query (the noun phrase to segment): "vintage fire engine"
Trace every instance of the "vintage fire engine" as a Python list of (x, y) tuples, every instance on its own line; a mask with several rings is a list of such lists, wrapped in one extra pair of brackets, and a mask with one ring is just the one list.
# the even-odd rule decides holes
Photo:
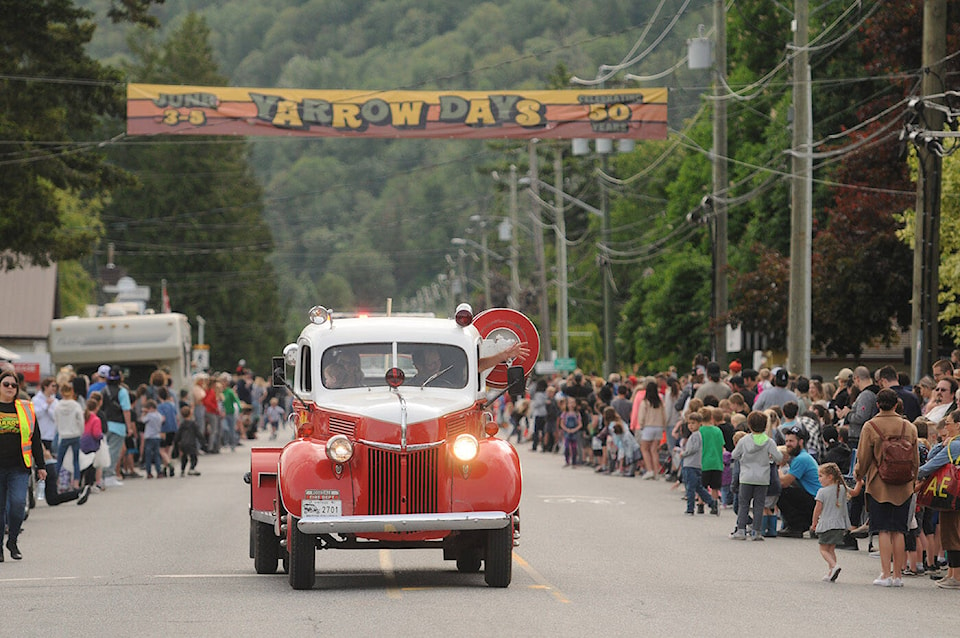
[[(497, 438), (498, 425), (491, 411), (490, 388), (513, 392), (522, 390), (524, 379), (537, 359), (540, 338), (527, 316), (509, 309), (490, 309), (475, 316), (467, 304), (460, 305), (454, 319), (396, 316), (340, 318), (318, 305), (309, 311), (310, 323), (274, 362), (274, 383), (288, 385), (296, 397), (291, 422), (296, 429), (295, 439), (281, 447), (256, 447), (251, 451), (250, 490), (250, 551), (257, 573), (275, 573), (281, 561), (293, 589), (311, 589), (315, 583), (317, 549), (437, 548), (463, 572), (476, 574), (483, 567), (487, 585), (507, 588), (512, 577), (512, 551), (518, 534), (521, 475), (518, 453), (507, 441)], [(292, 380), (287, 379), (286, 366), (293, 366)]]

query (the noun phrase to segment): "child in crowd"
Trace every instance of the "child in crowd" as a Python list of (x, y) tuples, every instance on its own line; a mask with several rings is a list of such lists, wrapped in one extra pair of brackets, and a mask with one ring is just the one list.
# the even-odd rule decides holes
[[(904, 537), (907, 565), (902, 571), (903, 576), (919, 576), (925, 574), (924, 553), (928, 546), (926, 535), (923, 527), (925, 512), (925, 508), (916, 506), (916, 495), (914, 495), (910, 511), (908, 530)], [(929, 420), (921, 416), (914, 421), (918, 436), (917, 440), (921, 467), (926, 462), (929, 452), (929, 446), (927, 442)]]
[(835, 547), (844, 541), (845, 534), (851, 527), (846, 504), (847, 500), (847, 491), (845, 482), (838, 466), (834, 463), (825, 463), (819, 467), (818, 474), (821, 486), (815, 498), (816, 502), (812, 518), (811, 530), (817, 534), (820, 552), (829, 567), (822, 580), (826, 582), (835, 582), (841, 569), (837, 562)]
[(144, 424), (144, 466), (147, 472), (147, 479), (154, 478), (153, 470), (155, 467), (157, 478), (164, 478), (165, 474), (164, 469), (161, 463), (160, 451), (161, 434), (164, 418), (158, 411), (156, 402), (152, 399), (146, 399), (141, 414), (141, 419)]
[(784, 459), (773, 440), (766, 435), (767, 419), (763, 413), (754, 411), (747, 417), (747, 423), (751, 433), (740, 438), (732, 454), (733, 459), (739, 464), (738, 481), (739, 485), (737, 528), (730, 537), (735, 540), (745, 540), (747, 536), (746, 531), (752, 503), (753, 523), (753, 540), (763, 541), (764, 536), (760, 533), (771, 475), (771, 461), (778, 463)]
[[(719, 503), (722, 484), (724, 440), (724, 435), (717, 423), (723, 420), (722, 411), (718, 408), (710, 408), (706, 407), (701, 409), (702, 422), (699, 430), (701, 441), (701, 478), (703, 486), (709, 489), (713, 500)], [(719, 515), (719, 508), (716, 512), (710, 512)]]
[(200, 472), (196, 471), (198, 456), (199, 446), (203, 439), (203, 432), (193, 417), (193, 408), (189, 405), (185, 405), (180, 408), (181, 420), (174, 443), (180, 454), (181, 464), (181, 477), (184, 477), (188, 461), (191, 467), (186, 474), (193, 476), (199, 476)]
[(565, 467), (577, 465), (579, 432), (583, 429), (582, 418), (577, 403), (577, 399), (573, 397), (567, 397), (565, 410), (561, 413), (559, 425), (564, 434), (564, 447)]
[(702, 485), (701, 455), (702, 441), (700, 434), (702, 419), (699, 413), (691, 412), (686, 419), (690, 434), (681, 452), (683, 469), (682, 470), (682, 478), (686, 491), (687, 508), (684, 514), (693, 515), (696, 496), (700, 497), (703, 502), (709, 505), (711, 514), (719, 516), (719, 507), (717, 502)]
[(271, 432), (270, 437), (271, 441), (277, 438), (280, 425), (285, 415), (283, 410), (279, 405), (279, 399), (276, 397), (272, 397), (267, 408), (264, 413), (264, 419)]
[(733, 495), (731, 487), (733, 481), (732, 466), (733, 461), (732, 452), (724, 449), (722, 454), (723, 466), (721, 481), (721, 504), (725, 510), (733, 505)]

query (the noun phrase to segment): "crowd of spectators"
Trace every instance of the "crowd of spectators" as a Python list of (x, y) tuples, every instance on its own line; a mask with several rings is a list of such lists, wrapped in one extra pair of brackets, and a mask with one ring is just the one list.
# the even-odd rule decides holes
[[(219, 454), (222, 448), (236, 449), (244, 438), (255, 438), (259, 429), (272, 428), (274, 438), (290, 410), (290, 397), (285, 388), (273, 388), (242, 365), (232, 373), (196, 374), (191, 388), (173, 389), (169, 373), (159, 369), (152, 373), (148, 382), (131, 387), (126, 384), (121, 366), (102, 364), (89, 378), (68, 366), (41, 380), (32, 398), (12, 365), (0, 363), (0, 370), (13, 398), (3, 404), (3, 452), (0, 467), (4, 497), (0, 502), (0, 532), (8, 533), (8, 550), (14, 559), (22, 556), (16, 541), (32, 488), (35, 501), (55, 505), (68, 502), (84, 505), (91, 495), (123, 486), (125, 480), (137, 478), (160, 479), (177, 476), (175, 461), (179, 460), (179, 477), (199, 476), (198, 459), (203, 454)], [(27, 420), (35, 419), (35, 450), (21, 456), (19, 423), (21, 411)], [(43, 478), (27, 490), (27, 477)], [(13, 506), (7, 495), (16, 492)]]
[[(532, 451), (564, 453), (564, 468), (589, 467), (600, 473), (683, 484), (689, 516), (732, 509), (738, 514), (730, 539), (815, 538), (828, 568), (823, 580), (834, 582), (841, 571), (834, 549), (860, 551), (860, 541), (867, 540), (867, 551), (880, 559), (880, 573), (873, 585), (901, 588), (905, 578), (928, 575), (942, 588), (960, 590), (960, 514), (918, 507), (915, 491), (918, 481), (960, 458), (960, 387), (960, 351), (957, 360), (939, 360), (928, 375), (914, 383), (892, 366), (843, 368), (831, 379), (791, 375), (785, 368), (744, 369), (735, 360), (725, 372), (717, 363), (698, 359), (690, 373), (681, 376), (673, 369), (648, 377), (611, 375), (605, 380), (575, 372), (565, 379), (557, 376), (535, 380), (525, 399), (503, 407), (503, 421), (509, 421), (511, 439), (530, 442)], [(902, 478), (891, 478), (889, 441), (903, 441)]]

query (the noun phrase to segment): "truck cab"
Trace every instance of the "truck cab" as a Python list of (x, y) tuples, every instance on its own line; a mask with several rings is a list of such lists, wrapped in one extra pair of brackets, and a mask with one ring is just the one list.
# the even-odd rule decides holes
[[(507, 587), (511, 579), (512, 549), (519, 530), (518, 511), (522, 484), (518, 452), (507, 442), (496, 437), (499, 428), (490, 409), (489, 388), (520, 388), (536, 359), (540, 341), (532, 324), (523, 314), (507, 309), (491, 309), (474, 317), (469, 307), (461, 304), (455, 319), (398, 316), (338, 318), (322, 307), (311, 308), (308, 325), (274, 365), (274, 382), (288, 385), (295, 397), (291, 422), (295, 429), (294, 439), (282, 447), (254, 448), (251, 453), (251, 553), (257, 573), (274, 573), (282, 560), (293, 589), (311, 589), (315, 582), (315, 560), (317, 549), (437, 548), (463, 572), (484, 572), (488, 586)], [(522, 355), (504, 362), (501, 354), (523, 343)]]

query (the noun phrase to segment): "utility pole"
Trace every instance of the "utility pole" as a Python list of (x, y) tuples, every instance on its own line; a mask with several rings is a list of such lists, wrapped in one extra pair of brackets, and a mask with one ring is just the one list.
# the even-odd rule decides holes
[(568, 283), (567, 260), (567, 244), (565, 226), (564, 204), (562, 195), (563, 177), (562, 148), (557, 146), (554, 162), (555, 198), (556, 227), (557, 231), (556, 244), (558, 264), (558, 314), (559, 332), (558, 343), (559, 357), (564, 358), (569, 358), (568, 315)]
[[(913, 351), (912, 378), (917, 379), (930, 372), (932, 365), (939, 357), (939, 333), (938, 322), (939, 306), (940, 208), (942, 157), (921, 144), (918, 148), (919, 174), (917, 187), (911, 336)], [(944, 59), (946, 55), (946, 0), (924, 0), (922, 62), (924, 73), (921, 90), (922, 100), (944, 103), (942, 98), (927, 100), (927, 96), (944, 93)], [(934, 109), (924, 109), (921, 115), (923, 124), (927, 130), (940, 131), (945, 127), (945, 113)]]
[(519, 251), (517, 187), (517, 165), (510, 165), (509, 200), (511, 231), (510, 258), (511, 280), (509, 307), (520, 310), (520, 288), (518, 267), (519, 263)]
[[(606, 380), (615, 367), (615, 337), (613, 323), (611, 269), (609, 250), (611, 232), (609, 202), (606, 185), (601, 183), (602, 231), (601, 235), (602, 249), (599, 254), (600, 262), (600, 272), (602, 280), (603, 316), (604, 329), (603, 333), (604, 347), (603, 376)], [(602, 154), (602, 170), (604, 175), (608, 174), (608, 165), (607, 154)]]
[(788, 310), (788, 370), (806, 376), (810, 375), (812, 220), (812, 115), (811, 82), (808, 50), (809, 34), (809, 13), (808, 0), (795, 0), (795, 18), (793, 74), (793, 105), (792, 182), (789, 305)]
[(714, 359), (725, 369), (727, 361), (726, 334), (725, 326), (728, 307), (727, 274), (727, 246), (728, 240), (727, 221), (726, 190), (728, 185), (727, 168), (728, 145), (727, 138), (727, 118), (724, 83), (722, 81), (726, 73), (726, 17), (724, 0), (714, 0), (713, 13), (716, 35), (715, 61), (713, 143), (713, 205), (715, 230), (714, 269), (714, 308), (713, 325)]
[(542, 214), (539, 191), (539, 165), (536, 144), (536, 140), (529, 140), (528, 145), (530, 180), (530, 187), (532, 195), (532, 215), (534, 219), (533, 232), (534, 247), (538, 261), (539, 294), (538, 292), (541, 326), (541, 334), (545, 335), (545, 347), (540, 348), (541, 361), (551, 361), (551, 329), (550, 312), (546, 274), (546, 261), (542, 222)]
[(481, 221), (481, 246), (482, 274), (484, 290), (484, 309), (491, 308), (491, 291), (489, 265), (488, 248), (487, 236), (485, 223)]

